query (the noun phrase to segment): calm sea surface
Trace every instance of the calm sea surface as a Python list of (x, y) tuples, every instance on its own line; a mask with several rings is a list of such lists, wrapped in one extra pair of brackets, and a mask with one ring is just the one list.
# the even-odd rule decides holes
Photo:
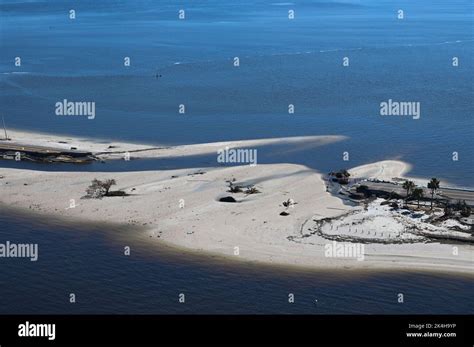
[[(436, 176), (445, 183), (474, 187), (473, 140), (474, 58), (473, 2), (469, 0), (393, 1), (382, 0), (348, 1), (298, 0), (290, 2), (242, 0), (237, 3), (213, 0), (203, 1), (91, 1), (21, 1), (1, 0), (0, 5), (0, 111), (9, 126), (13, 128), (158, 144), (178, 144), (289, 136), (341, 134), (349, 138), (330, 149), (306, 148), (290, 156), (274, 157), (272, 162), (285, 161), (297, 162), (323, 170), (333, 170), (385, 159), (401, 159), (414, 165), (412, 176)], [(64, 99), (71, 101), (92, 101), (96, 103), (96, 118), (91, 120), (81, 117), (55, 115), (55, 103)], [(380, 103), (388, 100), (421, 102), (421, 118), (380, 116)], [(186, 11), (186, 20), (177, 20), (180, 8)], [(341, 161), (344, 150), (350, 153), (350, 162)], [(186, 106), (186, 115), (177, 113), (180, 103)], [(350, 67), (342, 67), (343, 57), (350, 58)], [(69, 9), (76, 10), (76, 20), (69, 19)], [(297, 14), (294, 20), (287, 19), (290, 8)], [(21, 67), (14, 67), (14, 57), (21, 57)], [(240, 57), (240, 67), (233, 67), (233, 57)], [(295, 114), (288, 115), (288, 104), (295, 105)], [(397, 20), (398, 9), (403, 9), (405, 19)], [(132, 66), (124, 67), (124, 57), (130, 57)], [(453, 56), (459, 58), (459, 67), (452, 67)], [(452, 152), (459, 152), (459, 161), (452, 161)]]
[[(384, 0), (308, 1), (160, 1), (142, 0), (22, 1), (0, 0), (0, 113), (10, 128), (164, 145), (248, 139), (316, 135), (346, 135), (346, 140), (324, 147), (303, 146), (289, 150), (283, 145), (258, 147), (258, 163), (292, 162), (327, 171), (387, 159), (401, 159), (413, 165), (412, 176), (440, 178), (443, 183), (474, 188), (473, 140), (474, 58), (473, 4), (471, 0), (390, 1)], [(141, 231), (109, 226), (80, 226), (42, 217), (27, 217), (0, 206), (0, 241), (39, 243), (40, 257), (37, 263), (19, 259), (0, 259), (0, 313), (473, 313), (473, 279), (418, 273), (360, 275), (349, 273), (306, 272), (248, 264), (232, 264), (201, 255), (192, 255), (152, 242)], [(77, 166), (63, 165), (50, 166), (0, 161), (0, 166), (50, 170), (110, 171), (119, 170), (148, 170), (216, 166), (215, 155), (181, 159), (149, 160)], [(421, 102), (421, 118), (379, 116), (379, 104), (386, 100)], [(96, 118), (56, 116), (54, 104), (63, 100), (96, 102)], [(76, 305), (67, 303), (69, 292), (77, 293)], [(405, 293), (405, 304), (396, 304), (396, 293)], [(293, 306), (286, 302), (289, 291), (297, 295)], [(131, 257), (122, 256), (124, 245), (132, 246)], [(178, 293), (186, 293), (186, 303), (179, 305), (177, 300)], [(177, 20), (179, 9), (186, 9), (186, 20)], [(186, 115), (177, 114), (180, 103), (186, 105)], [(342, 152), (350, 152), (350, 162), (342, 162)], [(398, 9), (404, 9), (405, 20), (396, 19)], [(288, 115), (288, 104), (295, 104), (295, 114)], [(350, 67), (342, 67), (342, 58), (349, 57)], [(70, 9), (76, 10), (76, 20), (68, 19)], [(130, 67), (123, 66), (124, 56), (132, 59)], [(233, 67), (233, 57), (240, 57), (240, 67)], [(295, 10), (295, 20), (288, 20), (289, 9)], [(459, 58), (459, 67), (452, 67), (453, 57)], [(21, 57), (21, 66), (14, 67), (15, 57)], [(454, 151), (459, 152), (459, 161), (451, 160)]]
[[(192, 254), (168, 248), (146, 236), (145, 232), (121, 227), (81, 226), (52, 219), (27, 217), (14, 211), (1, 209), (0, 214), (0, 240), (21, 243), (37, 242), (39, 246), (39, 258), (37, 262), (18, 258), (0, 258), (0, 313), (151, 313), (286, 313), (314, 314), (375, 313), (416, 313), (461, 314), (474, 313), (474, 304), (472, 297), (474, 282), (472, 278), (418, 273), (358, 274), (351, 271), (341, 272), (305, 272), (289, 268), (270, 267), (251, 263), (230, 263), (215, 257)], [(186, 304), (177, 303), (179, 293), (185, 293)], [(404, 293), (405, 304), (397, 303), (397, 293)], [(74, 304), (69, 304), (69, 293), (74, 293), (78, 301)], [(295, 293), (295, 304), (288, 304), (288, 293)], [(125, 256), (123, 252), (125, 246), (131, 247), (131, 256)]]

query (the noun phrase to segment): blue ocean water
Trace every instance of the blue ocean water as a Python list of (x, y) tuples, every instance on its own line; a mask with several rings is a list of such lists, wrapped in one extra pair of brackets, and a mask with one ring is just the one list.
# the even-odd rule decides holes
[[(411, 175), (423, 177), (438, 177), (447, 184), (474, 187), (473, 132), (474, 65), (473, 4), (471, 0), (435, 1), (340, 1), (298, 0), (289, 2), (267, 1), (116, 1), (18, 1), (2, 0), (0, 4), (1, 53), (0, 58), (0, 106), (8, 126), (14, 128), (156, 144), (180, 144), (243, 139), (335, 134), (346, 135), (348, 139), (327, 149), (311, 149), (273, 160), (297, 162), (325, 171), (386, 159), (402, 159), (414, 165)], [(387, 100), (421, 102), (421, 118), (380, 116), (380, 103)], [(96, 102), (96, 118), (56, 116), (54, 104), (63, 100)], [(343, 151), (350, 152), (350, 162), (342, 162)], [(22, 66), (14, 67), (14, 57), (22, 57)], [(186, 115), (178, 114), (179, 104), (186, 105)], [(178, 20), (179, 9), (185, 9), (185, 20)], [(69, 9), (76, 10), (76, 20), (69, 19)], [(233, 57), (240, 57), (240, 67), (233, 67)], [(399, 8), (404, 11), (404, 20), (396, 19)], [(130, 57), (132, 66), (124, 67), (124, 57)], [(341, 66), (344, 56), (350, 59), (349, 67)], [(295, 19), (288, 20), (288, 10), (295, 10)], [(288, 104), (295, 105), (295, 114), (288, 114)], [(452, 152), (459, 152), (459, 161), (452, 161)], [(459, 58), (459, 66), (452, 67), (453, 56)]]
[[(249, 262), (230, 263), (217, 258), (170, 249), (147, 236), (143, 231), (118, 226), (80, 225), (61, 220), (27, 216), (15, 211), (1, 209), (0, 214), (0, 240), (21, 243), (38, 243), (38, 262), (32, 262), (28, 259), (4, 258), (0, 261), (0, 314), (99, 314), (139, 314), (231, 314), (404, 314), (474, 314), (472, 295), (474, 287), (473, 278), (411, 272), (361, 274), (350, 270), (325, 272), (297, 270), (293, 268), (271, 267)], [(288, 304), (288, 293), (295, 294), (295, 304)], [(185, 294), (186, 304), (180, 304), (177, 297), (181, 293)], [(76, 294), (76, 304), (69, 303), (69, 293)], [(130, 246), (131, 256), (124, 256), (124, 246)], [(398, 303), (398, 293), (404, 293), (404, 304)]]
[[(287, 151), (284, 145), (259, 147), (259, 163), (291, 162), (326, 171), (387, 159), (400, 159), (413, 164), (412, 176), (438, 177), (445, 183), (474, 187), (473, 142), (474, 53), (473, 4), (470, 0), (393, 1), (383, 0), (296, 0), (281, 3), (277, 0), (207, 1), (32, 0), (26, 1), (0, 0), (0, 113), (10, 128), (165, 145), (246, 139), (315, 135), (346, 135), (346, 140), (326, 146)], [(251, 264), (229, 264), (218, 259), (185, 253), (150, 242), (140, 231), (121, 227), (76, 225), (49, 218), (33, 218), (2, 207), (0, 211), (0, 241), (39, 242), (41, 259), (36, 263), (17, 259), (2, 259), (0, 270), (0, 313), (415, 313), (473, 313), (473, 279), (420, 273), (392, 273), (365, 275), (351, 273), (305, 272)], [(92, 170), (99, 171), (168, 169), (193, 165), (197, 167), (215, 166), (215, 156), (201, 156), (193, 158), (121, 162), (81, 166), (59, 165), (49, 166), (0, 160), (0, 167), (19, 167), (49, 170)], [(388, 99), (421, 102), (421, 119), (379, 116), (379, 103)], [(96, 119), (55, 116), (54, 104), (64, 99), (96, 102)], [(188, 304), (179, 306), (176, 295), (186, 292)], [(72, 305), (67, 302), (69, 292), (76, 292), (79, 303)], [(400, 306), (395, 299), (398, 292), (405, 292), (406, 304)], [(286, 299), (291, 290), (297, 295), (295, 305), (289, 305)], [(132, 246), (132, 257), (123, 257), (123, 245)], [(186, 20), (178, 20), (178, 10), (186, 9)], [(178, 104), (186, 104), (186, 115), (178, 114)], [(405, 20), (396, 19), (398, 9), (404, 9)], [(343, 151), (350, 152), (350, 162), (342, 162)], [(350, 57), (350, 67), (342, 67), (342, 58)], [(124, 56), (132, 58), (129, 68), (123, 65)], [(70, 9), (76, 10), (76, 20), (68, 19)], [(240, 57), (240, 67), (233, 67), (233, 57)], [(459, 67), (452, 67), (452, 57), (459, 57)], [(289, 9), (295, 10), (295, 20), (288, 20)], [(295, 104), (295, 114), (288, 115), (289, 104)], [(459, 161), (451, 161), (453, 151), (459, 152)], [(15, 57), (21, 57), (21, 67), (14, 66)]]

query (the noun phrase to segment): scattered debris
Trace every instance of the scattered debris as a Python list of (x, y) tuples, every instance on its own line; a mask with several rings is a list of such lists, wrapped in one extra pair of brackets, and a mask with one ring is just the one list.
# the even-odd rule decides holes
[(199, 171), (192, 173), (188, 174), (188, 176), (201, 175), (205, 174), (207, 172), (203, 171)]
[(291, 199), (289, 199), (286, 201), (285, 201), (282, 203), (284, 207), (288, 207), (287, 208), (295, 205), (296, 204), (297, 204), (294, 200), (290, 198)]

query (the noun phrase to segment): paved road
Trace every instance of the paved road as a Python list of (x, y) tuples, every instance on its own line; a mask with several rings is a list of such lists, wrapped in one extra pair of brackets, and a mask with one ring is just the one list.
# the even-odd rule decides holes
[[(441, 187), (435, 195), (436, 198), (441, 199), (448, 199), (453, 202), (460, 200), (465, 200), (468, 205), (474, 206), (474, 191), (461, 190), (446, 188)], [(401, 187), (403, 186), (387, 183), (379, 183), (367, 181), (360, 184), (368, 186), (372, 190), (381, 190), (389, 192), (393, 191), (394, 192), (404, 197), (406, 194), (406, 190)], [(423, 188), (425, 197), (431, 197), (431, 191), (427, 188)]]
[(18, 143), (11, 143), (13, 142), (6, 143), (0, 142), (0, 151), (24, 152), (34, 153), (41, 154), (51, 154), (55, 155), (64, 154), (78, 155), (80, 154), (87, 155), (91, 153), (85, 152), (65, 149), (56, 147), (57, 148), (51, 147), (41, 146), (29, 145)]

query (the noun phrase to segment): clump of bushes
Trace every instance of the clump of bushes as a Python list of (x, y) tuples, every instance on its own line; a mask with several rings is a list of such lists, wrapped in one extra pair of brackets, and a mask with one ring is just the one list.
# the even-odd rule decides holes
[[(234, 184), (233, 181), (229, 181), (229, 187), (228, 192), (233, 193), (240, 193), (244, 192), (246, 194), (253, 194), (260, 193), (260, 191), (258, 189), (251, 185), (246, 187)], [(245, 192), (244, 190), (245, 188)]]
[(246, 189), (245, 193), (248, 194), (253, 194), (260, 193), (260, 191), (256, 188), (254, 186), (250, 186)]
[(122, 191), (112, 191), (110, 190), (113, 185), (117, 185), (115, 179), (107, 179), (103, 181), (96, 179), (94, 179), (91, 184), (86, 190), (86, 198), (100, 199), (107, 196), (126, 196), (127, 194)]
[(236, 185), (233, 184), (233, 182), (229, 182), (229, 188), (228, 192), (235, 193), (243, 192), (242, 191), (242, 186)]
[(328, 175), (331, 177), (332, 177), (332, 181), (336, 182), (343, 185), (348, 184), (349, 182), (350, 173), (345, 169), (342, 169), (336, 172), (332, 172)]
[(453, 214), (453, 209), (447, 204), (444, 208), (444, 216), (452, 216)]
[(471, 212), (471, 207), (467, 205), (465, 201), (464, 201), (460, 211), (461, 216), (466, 218), (470, 216), (472, 211)]
[(468, 217), (471, 215), (472, 211), (471, 207), (467, 204), (465, 200), (461, 201), (460, 199), (456, 204), (453, 205), (453, 210), (455, 211), (459, 211), (460, 215), (463, 217)]
[(361, 185), (356, 187), (356, 192), (363, 195), (364, 197), (368, 197), (370, 193), (370, 191), (367, 185)]

